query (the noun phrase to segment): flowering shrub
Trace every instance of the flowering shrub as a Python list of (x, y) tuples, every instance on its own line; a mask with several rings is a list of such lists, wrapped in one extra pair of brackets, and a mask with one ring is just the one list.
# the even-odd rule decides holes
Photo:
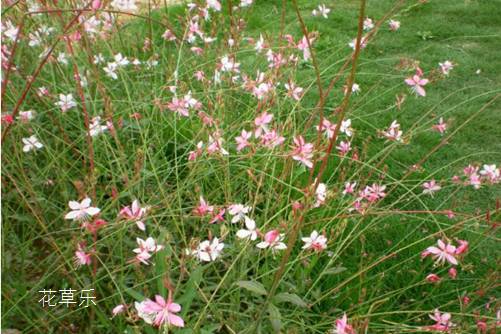
[[(475, 121), (493, 111), (501, 92), (500, 87), (478, 92), (478, 85), (464, 88), (461, 75), (480, 75), (452, 56), (438, 59), (425, 55), (427, 45), (401, 53), (416, 34), (410, 26), (423, 20), (419, 11), (442, 6), (424, 1), (387, 1), (377, 5), (344, 1), (341, 6), (307, 1), (199, 0), (182, 5), (167, 5), (161, 1), (4, 1), (2, 28), (2, 207), (4, 249), (3, 318), (6, 326), (27, 331), (100, 332), (251, 333), (318, 333), (495, 332), (501, 321), (501, 306), (496, 296), (500, 200), (499, 144), (487, 138), (499, 138), (499, 126), (481, 128)], [(55, 305), (37, 292), (92, 289), (95, 303), (82, 308)], [(460, 136), (464, 132), (483, 138), (480, 143)], [(501, 120), (499, 114), (492, 116), (492, 124)], [(465, 142), (474, 148), (460, 150)]]

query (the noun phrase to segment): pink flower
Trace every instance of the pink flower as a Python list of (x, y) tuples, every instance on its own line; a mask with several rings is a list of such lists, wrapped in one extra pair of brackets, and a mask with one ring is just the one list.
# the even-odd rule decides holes
[(487, 331), (487, 322), (486, 324), (485, 320), (478, 320), (476, 324), (478, 329), (480, 332), (481, 333), (486, 333)]
[(202, 48), (198, 47), (191, 47), (190, 49), (194, 54), (199, 56), (202, 55), (204, 50)]
[(197, 149), (188, 153), (188, 160), (190, 161), (194, 161), (202, 154), (203, 142), (201, 141), (197, 143)]
[(469, 243), (467, 241), (463, 240), (457, 240), (459, 244), (459, 245), (456, 249), (455, 253), (456, 255), (460, 255), (465, 253), (467, 252), (469, 247)]
[(91, 6), (91, 7), (93, 10), (97, 10), (100, 9), (101, 5), (101, 1), (99, 0), (93, 0)]
[(207, 7), (212, 9), (216, 11), (221, 11), (221, 3), (217, 0), (207, 0)]
[(442, 279), (437, 275), (432, 273), (432, 274), (427, 275), (426, 277), (426, 281), (430, 283), (436, 283), (440, 281)]
[(124, 312), (126, 308), (126, 305), (124, 304), (119, 304), (113, 308), (112, 313), (113, 317)]
[(252, 91), (253, 95), (260, 100), (261, 100), (266, 97), (268, 93), (272, 90), (272, 85), (268, 84), (270, 83), (263, 82), (253, 88)]
[(232, 218), (231, 223), (237, 223), (243, 220), (252, 208), (250, 206), (246, 206), (242, 204), (233, 204), (228, 207), (229, 214), (233, 217)]
[(214, 207), (209, 205), (202, 196), (200, 196), (199, 203), (199, 205), (194, 209), (193, 213), (197, 216), (204, 216), (208, 214), (210, 214), (214, 211)]
[(301, 240), (305, 243), (302, 248), (303, 249), (309, 249), (313, 250), (317, 252), (321, 252), (323, 250), (327, 247), (327, 239), (324, 235), (320, 235), (315, 229), (310, 235), (310, 237), (301, 238), (303, 239)]
[(440, 134), (444, 134), (446, 131), (447, 127), (447, 123), (444, 122), (442, 116), (439, 120), (439, 123), (432, 126), (432, 129), (440, 133)]
[(303, 94), (303, 88), (297, 86), (292, 82), (288, 83), (287, 83), (284, 85), (287, 90), (288, 90), (287, 95), (287, 96), (292, 98), (297, 101), (299, 101), (301, 98)]
[(347, 317), (346, 312), (341, 319), (337, 319), (336, 322), (336, 327), (333, 331), (332, 333), (335, 334), (354, 334), (355, 332), (351, 325), (349, 325), (347, 321)]
[(159, 327), (163, 324), (171, 325), (177, 327), (184, 327), (184, 323), (183, 319), (175, 314), (181, 311), (181, 306), (178, 304), (173, 302), (169, 291), (169, 297), (166, 301), (162, 296), (158, 295), (155, 296), (155, 301), (147, 299), (141, 303), (135, 303), (136, 308), (139, 316), (143, 318), (147, 323), (152, 323), (156, 326)]
[(306, 167), (311, 168), (313, 167), (313, 163), (311, 160), (313, 157), (313, 149), (314, 147), (312, 143), (305, 143), (303, 136), (297, 136), (294, 140), (294, 146), (292, 154), (292, 158), (297, 161), (303, 163)]
[(434, 193), (440, 190), (441, 190), (441, 186), (434, 180), (430, 180), (432, 181), (426, 182), (423, 185), (424, 191), (423, 189), (423, 194), (428, 194), (432, 196), (433, 196)]
[(453, 324), (450, 321), (451, 317), (451, 313), (443, 313), (443, 314), (437, 309), (435, 309), (434, 314), (428, 316), (437, 323), (433, 326), (429, 326), (429, 329), (439, 331), (447, 332)]
[(100, 229), (106, 225), (108, 223), (104, 220), (102, 219), (98, 219), (92, 222), (83, 222), (82, 227), (86, 228), (90, 233), (95, 233)]
[(421, 78), (420, 75), (416, 74), (415, 75), (406, 79), (405, 78), (405, 83), (410, 86), (411, 86), (411, 89), (421, 96), (426, 96), (426, 93), (423, 87), (424, 86), (429, 82), (429, 80), (424, 78)]
[(214, 124), (214, 119), (212, 117), (201, 111), (199, 111), (198, 116), (201, 119), (203, 124), (209, 126), (213, 126)]
[(469, 181), (468, 181), (470, 185), (472, 185), (474, 189), (479, 189), (481, 185), (481, 180), (479, 175), (475, 173), (469, 176)]
[(351, 150), (351, 146), (350, 142), (342, 141), (340, 143), (336, 148), (339, 152), (340, 155), (343, 156)]
[[(308, 40), (306, 36), (302, 36), (304, 37), (298, 42), (297, 47), (297, 48), (303, 52), (303, 60), (308, 61), (311, 57), (311, 52), (308, 45)], [(310, 44), (312, 44), (314, 39), (309, 39)]]
[(242, 130), (241, 135), (235, 138), (235, 140), (237, 143), (237, 151), (239, 152), (250, 145), (249, 139), (252, 137), (252, 132), (247, 132), (246, 130)]
[(229, 153), (223, 146), (223, 141), (224, 141), (219, 131), (217, 131), (210, 135), (209, 136), (207, 147), (207, 151), (210, 155), (211, 154), (218, 152), (223, 155), (228, 155)]
[(400, 124), (395, 120), (394, 120), (386, 131), (382, 132), (383, 136), (392, 141), (402, 142), (402, 136), (403, 132), (400, 129)]
[(100, 212), (99, 208), (90, 206), (91, 202), (91, 198), (86, 198), (80, 202), (74, 201), (69, 201), (69, 206), (72, 211), (71, 211), (65, 215), (65, 219), (74, 220), (85, 220), (90, 217), (96, 215)]
[(390, 20), (389, 23), (389, 27), (391, 31), (395, 31), (399, 29), (400, 27), (400, 22), (395, 20)]
[(142, 220), (146, 213), (147, 209), (146, 207), (144, 208), (141, 207), (138, 200), (136, 198), (132, 203), (130, 207), (126, 206), (120, 210), (120, 215), (126, 218), (127, 220), (136, 222), (136, 224), (140, 230), (145, 231), (145, 225)]
[(456, 268), (453, 267), (449, 269), (448, 274), (451, 279), (455, 279), (457, 276), (457, 272)]
[(320, 130), (325, 133), (328, 139), (330, 139), (333, 137), (335, 129), (336, 129), (336, 124), (332, 124), (330, 121), (325, 118), (324, 118), (320, 126), (316, 126), (317, 131), (321, 131)]
[(2, 114), (1, 119), (2, 123), (7, 124), (12, 124), (14, 121), (14, 117), (10, 114)]
[(176, 38), (173, 32), (169, 29), (167, 29), (162, 35), (161, 37), (167, 41), (174, 41)]
[(450, 244), (445, 244), (440, 238), (437, 242), (438, 248), (433, 246), (427, 248), (425, 256), (431, 254), (434, 259), (436, 259), (436, 262), (442, 264), (446, 262), (446, 261), (453, 265), (457, 265), (458, 264), (457, 260), (454, 256), (456, 251), (456, 247)]
[(195, 72), (194, 77), (199, 81), (203, 81), (205, 78), (205, 73), (203, 71), (199, 70)]
[(285, 138), (279, 135), (278, 134), (275, 129), (272, 130), (264, 134), (261, 139), (261, 144), (269, 148), (273, 148), (280, 145), (284, 142)]
[(78, 244), (77, 249), (75, 252), (75, 263), (76, 267), (78, 267), (84, 265), (90, 265), (91, 263), (91, 255), (90, 253), (86, 253), (83, 249), (83, 246), (80, 244)]
[(342, 193), (344, 195), (349, 194), (353, 194), (356, 186), (357, 184), (357, 182), (349, 183), (351, 182), (346, 182), (345, 185), (344, 189)]
[(360, 199), (364, 198), (370, 202), (374, 202), (383, 198), (386, 196), (385, 192), (386, 186), (384, 185), (379, 185), (374, 183), (370, 186), (366, 186), (366, 187), (360, 194)]
[(374, 24), (372, 19), (368, 17), (364, 19), (363, 25), (363, 29), (366, 31), (368, 31), (374, 28)]
[(282, 242), (284, 235), (282, 234), (277, 230), (271, 230), (266, 233), (264, 237), (264, 241), (261, 242), (256, 245), (256, 247), (263, 249), (267, 248), (271, 248), (273, 250), (283, 250), (287, 248), (287, 246)]
[(189, 111), (187, 102), (183, 99), (179, 99), (175, 97), (173, 97), (171, 102), (168, 103), (167, 106), (168, 109), (180, 115), (181, 116), (188, 117), (189, 115)]
[(209, 222), (209, 224), (213, 224), (219, 222), (224, 222), (224, 215), (226, 211), (227, 210), (223, 208), (217, 213), (213, 216)]
[(440, 68), (443, 74), (447, 76), (452, 69), (454, 68), (454, 64), (448, 60), (447, 60), (443, 63), (439, 63)]

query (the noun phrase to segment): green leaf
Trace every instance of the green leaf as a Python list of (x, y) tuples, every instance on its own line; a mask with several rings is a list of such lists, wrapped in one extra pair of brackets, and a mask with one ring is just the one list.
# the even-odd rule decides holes
[(282, 327), (282, 323), (281, 316), (279, 309), (274, 305), (270, 303), (268, 306), (268, 311), (271, 324), (273, 328), (276, 333), (279, 333)]
[(333, 267), (335, 268), (330, 268), (324, 271), (323, 274), (324, 275), (338, 274), (348, 269), (344, 267)]
[(197, 294), (197, 289), (200, 282), (202, 279), (204, 266), (198, 266), (190, 273), (190, 277), (184, 288), (185, 293), (177, 300), (177, 304), (178, 303), (182, 305), (182, 310), (181, 315), (186, 316), (194, 299)]
[(296, 294), (286, 293), (279, 293), (273, 298), (277, 302), (288, 302), (298, 306), (301, 307), (307, 308), (308, 304), (300, 297)]
[(237, 280), (236, 285), (240, 287), (248, 290), (256, 294), (261, 295), (266, 295), (267, 293), (266, 289), (265, 288), (261, 283), (254, 281), (238, 281)]
[(143, 295), (139, 292), (135, 290), (129, 288), (125, 288), (124, 291), (126, 293), (136, 300), (140, 302), (144, 300), (145, 299)]

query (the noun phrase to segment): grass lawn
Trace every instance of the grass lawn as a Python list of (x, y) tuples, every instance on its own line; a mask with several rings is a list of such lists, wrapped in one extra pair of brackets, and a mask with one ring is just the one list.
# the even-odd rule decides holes
[[(428, 317), (435, 309), (452, 314), (451, 333), (475, 333), (480, 320), (495, 334), (496, 312), (501, 309), (499, 289), (501, 190), (499, 182), (474, 188), (463, 175), (465, 166), (501, 165), (501, 0), (452, 0), (402, 1), (389, 18), (400, 21), (400, 29), (391, 32), (386, 19), (360, 55), (354, 80), (361, 90), (352, 94), (344, 111), (341, 107), (351, 66), (338, 72), (353, 50), (347, 45), (356, 37), (360, 2), (352, 0), (324, 1), (298, 0), (298, 12), (309, 32), (316, 32), (312, 46), (315, 60), (304, 61), (302, 51), (287, 46), (287, 33), (298, 43), (304, 34), (292, 1), (266, 0), (255, 0), (251, 6), (232, 10), (232, 21), (226, 0), (220, 13), (210, 10), (211, 20), (200, 24), (207, 36), (218, 37), (214, 43), (178, 41), (189, 33), (185, 28), (186, 5), (176, 5), (149, 10), (142, 4), (139, 17), (120, 16), (107, 38), (85, 38), (73, 42), (74, 58), (62, 39), (55, 48), (54, 57), (64, 51), (69, 62), (47, 61), (18, 110), (35, 110), (35, 119), (2, 124), (2, 328), (33, 333), (328, 333), (345, 313), (357, 333), (422, 333), (435, 323)], [(57, 29), (43, 42), (51, 46), (74, 14), (66, 10), (60, 15), (39, 14), (28, 19), (17, 49), (2, 105), (2, 116), (15, 110), (28, 76), (37, 69), (44, 46), (28, 46), (29, 34), (44, 24)], [(335, 124), (342, 111), (351, 122), (353, 136), (340, 132), (338, 141), (349, 141), (352, 149), (344, 156), (334, 147), (322, 172), (321, 161), (330, 142), (314, 128), (320, 122), (318, 78), (324, 91), (339, 72), (340, 78), (325, 101), (323, 116)], [(184, 328), (150, 326), (138, 316), (134, 303), (170, 293), (181, 308)], [(268, 130), (275, 128), (285, 141), (274, 149), (262, 148), (254, 138), (253, 147), (237, 151), (234, 138), (255, 128), (254, 119), (264, 111), (274, 115)], [(69, 201), (81, 200), (89, 196), (107, 224), (95, 234), (79, 222), (66, 219)], [(468, 240), (469, 252), (457, 256), (459, 265), (437, 264), (420, 254), (441, 239), (458, 245), (458, 240)], [(260, 233), (256, 241), (244, 241), (234, 236), (245, 224), (231, 224), (230, 204), (247, 204)], [(188, 118), (169, 111), (173, 85), (179, 98), (190, 92), (214, 123), (208, 126), (192, 107)], [(260, 100), (241, 87), (244, 75), (255, 81), (258, 70), (276, 85), (273, 96)], [(78, 305), (42, 307), (40, 290), (58, 290), (74, 288)], [(295, 135), (316, 146), (313, 172), (290, 157)], [(353, 207), (358, 192), (373, 184), (386, 185), (385, 196), (362, 210)], [(217, 236), (225, 245), (214, 261), (201, 261), (189, 251)], [(208, 83), (223, 55), (233, 56), (240, 65), (235, 82), (223, 70), (221, 84)], [(368, 0), (364, 14), (376, 22), (394, 8), (396, 0)], [(164, 248), (151, 252), (148, 266), (136, 260), (137, 237), (144, 239), (151, 236)], [(135, 199), (148, 208), (144, 217), (145, 233), (120, 211)], [(271, 229), (282, 233), (287, 250), (273, 251), (255, 247)], [(115, 81), (102, 68), (119, 52), (130, 60), (137, 58), (143, 63), (118, 69)], [(303, 241), (314, 229), (327, 237), (327, 248), (320, 253), (301, 249)], [(418, 66), (428, 80), (425, 98), (414, 94), (404, 80), (414, 74)], [(269, 68), (266, 53), (269, 47), (276, 54), (299, 56), (298, 65), (284, 65), (279, 70)], [(212, 216), (226, 208), (224, 221), (209, 224), (210, 218), (196, 216), (200, 195), (214, 206)], [(114, 124), (95, 136), (88, 136), (86, 122), (97, 116)], [(4, 6), (1, 19), (21, 22), (22, 5)], [(403, 132), (402, 141), (390, 141), (382, 135), (395, 119)], [(314, 208), (316, 176), (328, 189), (326, 202)], [(60, 95), (72, 93), (77, 105), (63, 113), (56, 104)], [(44, 147), (24, 153), (22, 139), (35, 134)], [(299, 102), (288, 97), (284, 84), (292, 82), (305, 90)], [(72, 65), (73, 58), (84, 83), (86, 119)], [(79, 306), (83, 289), (93, 289), (96, 305)], [(90, 264), (77, 266), (74, 259), (76, 249), (90, 255)], [(423, 193), (423, 183), (436, 180), (442, 188), (431, 195)], [(332, 9), (327, 18), (311, 14), (321, 3)], [(209, 154), (211, 138), (230, 153)], [(448, 60), (455, 65), (448, 75), (441, 74), (438, 63)], [(266, 49), (257, 55), (250, 37), (257, 41), (262, 34)], [(187, 158), (201, 140), (205, 144), (195, 162)], [(431, 129), (442, 117), (448, 128), (443, 135)], [(355, 194), (342, 195), (346, 182), (357, 182)], [(169, 26), (179, 39), (174, 43), (161, 37)], [(112, 318), (112, 309), (122, 303), (125, 311)], [(102, 54), (106, 62), (93, 65), (92, 56)], [(430, 283), (425, 278), (432, 273), (440, 276), (440, 282)], [(195, 45), (205, 49), (200, 57), (189, 49)], [(205, 81), (193, 79), (198, 70), (205, 72)], [(39, 87), (47, 87), (49, 95), (36, 95)], [(452, 279), (448, 270), (457, 267), (457, 277)], [(236, 46), (229, 48), (227, 38), (235, 38)], [(13, 42), (2, 36), (10, 51)], [(68, 2), (59, 7), (72, 8)]]

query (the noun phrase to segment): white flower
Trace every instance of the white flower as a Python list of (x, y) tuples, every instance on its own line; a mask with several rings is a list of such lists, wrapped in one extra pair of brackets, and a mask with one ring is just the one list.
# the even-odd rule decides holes
[(151, 253), (155, 253), (163, 249), (165, 247), (162, 245), (158, 245), (155, 240), (151, 237), (149, 237), (145, 240), (144, 240), (140, 238), (136, 238), (136, 241), (139, 247), (140, 248), (136, 248), (132, 251), (137, 254), (136, 257), (137, 260), (147, 265), (149, 264), (148, 260), (152, 257)]
[(368, 17), (364, 20), (363, 25), (363, 29), (366, 31), (370, 30), (374, 28), (374, 24), (372, 19)]
[(327, 19), (328, 17), (328, 15), (331, 10), (328, 8), (323, 4), (322, 4), (318, 6), (318, 10), (316, 9), (313, 10), (312, 13), (313, 16), (318, 16), (322, 15), (323, 17)]
[(109, 62), (106, 67), (103, 68), (103, 69), (107, 76), (113, 79), (114, 80), (118, 79), (118, 76), (115, 71), (117, 70), (117, 64), (114, 62)]
[(68, 64), (68, 60), (66, 54), (64, 52), (60, 52), (57, 57), (57, 61), (62, 64), (66, 65)]
[(250, 211), (251, 207), (242, 205), (243, 204), (234, 204), (229, 207), (229, 214), (233, 216), (232, 220), (231, 221), (232, 223), (236, 223), (240, 221), (245, 218), (247, 213)]
[(93, 117), (91, 123), (89, 127), (89, 132), (92, 137), (94, 137), (107, 130), (109, 128), (105, 125), (101, 125), (101, 117), (99, 116)]
[(147, 68), (150, 69), (153, 67), (157, 66), (159, 62), (155, 59), (150, 59), (145, 62)]
[(323, 183), (319, 183), (315, 191), (316, 199), (316, 203), (315, 201), (314, 207), (318, 207), (323, 204), (324, 204), (325, 201), (327, 196), (327, 188), (325, 184)]
[(259, 53), (263, 50), (264, 46), (264, 40), (262, 34), (260, 34), (260, 38), (256, 41), (254, 49), (255, 49), (257, 53)]
[(212, 9), (216, 11), (221, 11), (221, 5), (219, 1), (217, 0), (207, 0), (207, 7)]
[(101, 21), (94, 16), (92, 16), (84, 21), (83, 25), (85, 30), (88, 34), (93, 35), (97, 34), (99, 31), (99, 26), (101, 25)]
[(3, 34), (12, 41), (15, 41), (19, 32), (19, 28), (13, 26), (12, 22), (6, 20), (5, 25), (3, 23), (1, 26), (2, 35)]
[(23, 122), (27, 122), (33, 119), (35, 115), (35, 111), (31, 110), (27, 110), (29, 111), (23, 111), (19, 112), (19, 116), (17, 118)]
[(357, 83), (353, 83), (352, 86), (352, 93), (356, 94), (360, 92), (361, 91), (360, 87)]
[(141, 318), (147, 323), (151, 325), (154, 321), (157, 314), (155, 313), (150, 313), (145, 311), (147, 300), (144, 301), (140, 303), (136, 302), (135, 301), (134, 305), (137, 311), (139, 317)]
[(34, 32), (29, 34), (29, 40), (28, 44), (30, 47), (34, 47), (40, 45), (42, 41), (42, 39), (39, 32), (37, 31)]
[(302, 248), (303, 249), (311, 249), (316, 251), (320, 251), (324, 250), (327, 246), (327, 239), (324, 235), (320, 235), (315, 229), (310, 235), (310, 237), (301, 238), (303, 239), (301, 240), (305, 243)]
[(240, 5), (240, 7), (245, 8), (243, 7), (247, 7), (251, 5), (252, 5), (253, 1), (254, 0), (241, 0)]
[(257, 234), (255, 221), (249, 217), (245, 216), (244, 219), (245, 219), (245, 223), (246, 229), (241, 229), (237, 232), (236, 236), (240, 239), (245, 239), (256, 240), (258, 235)]
[(100, 209), (96, 207), (90, 207), (91, 202), (91, 198), (84, 198), (81, 202), (75, 201), (70, 201), (69, 206), (72, 211), (71, 211), (65, 215), (65, 219), (74, 220), (82, 220), (87, 218), (91, 216), (97, 215), (100, 211)]
[(115, 62), (118, 67), (122, 67), (126, 66), (130, 63), (127, 57), (123, 57), (121, 53), (119, 53), (114, 56), (114, 58)]
[(111, 6), (117, 10), (122, 11), (132, 12), (137, 10), (137, 7), (135, 3), (135, 0), (114, 0), (111, 2)]
[(65, 112), (70, 109), (77, 106), (77, 104), (74, 99), (72, 94), (65, 95), (63, 94), (59, 94), (59, 101), (55, 103), (56, 105), (60, 107), (62, 112)]
[(100, 53), (96, 55), (94, 55), (93, 60), (94, 58), (93, 63), (95, 64), (99, 64), (104, 62), (105, 60), (104, 56)]
[(484, 164), (482, 169), (479, 173), (484, 176), (488, 177), (489, 179), (492, 183), (499, 182), (499, 181), (501, 177), (501, 173), (499, 168), (497, 168), (495, 164), (490, 165)]
[(221, 252), (224, 247), (224, 243), (219, 242), (218, 238), (214, 238), (212, 241), (206, 240), (200, 243), (196, 251), (195, 250), (195, 255), (202, 261), (206, 262), (210, 262), (215, 260), (219, 257)]
[(221, 71), (226, 72), (234, 71), (234, 72), (238, 73), (239, 71), (239, 69), (240, 63), (236, 63), (235, 61), (231, 59), (226, 55), (221, 58)]
[(353, 129), (351, 127), (351, 119), (346, 119), (348, 120), (343, 120), (341, 124), (340, 131), (345, 134), (349, 137), (351, 137), (353, 133)]
[(393, 140), (398, 142), (402, 142), (402, 136), (403, 132), (400, 129), (400, 124), (395, 120), (394, 120), (386, 131), (383, 132), (383, 136), (390, 140)]
[(34, 150), (41, 149), (43, 146), (35, 136), (34, 135), (27, 138), (22, 138), (22, 141), (24, 145), (23, 148), (23, 152), (28, 152), (32, 150)]

